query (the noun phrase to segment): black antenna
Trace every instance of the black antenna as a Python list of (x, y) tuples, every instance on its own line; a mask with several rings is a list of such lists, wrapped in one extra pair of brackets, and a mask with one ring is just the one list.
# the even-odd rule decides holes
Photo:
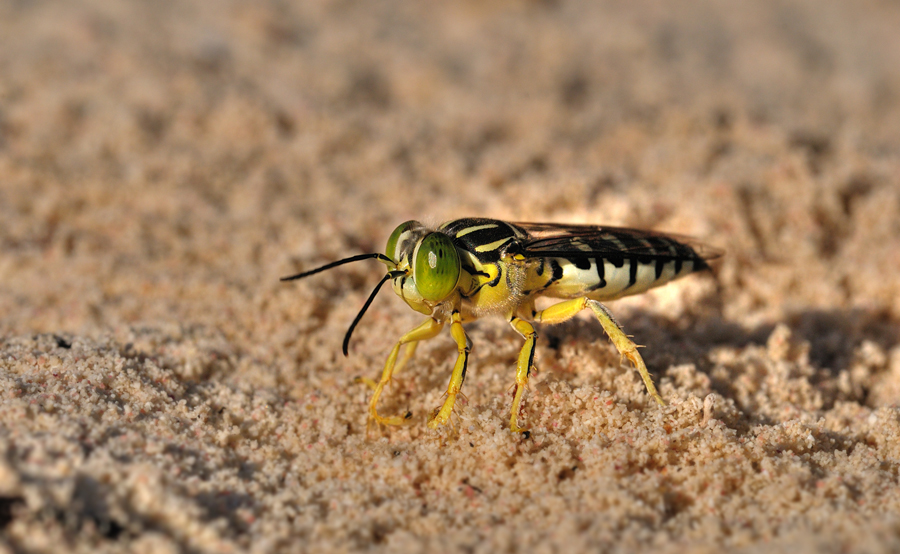
[(362, 260), (375, 258), (381, 261), (388, 262), (396, 267), (395, 262), (383, 254), (379, 253), (373, 253), (369, 254), (363, 254), (354, 256), (330, 263), (318, 268), (294, 275), (281, 278), (280, 281), (287, 281), (299, 279), (339, 266), (348, 263)]
[(350, 326), (344, 338), (342, 349), (345, 356), (348, 356), (348, 349), (351, 336), (355, 328), (373, 301), (375, 297), (384, 283), (393, 278), (407, 274), (406, 271), (390, 271), (385, 275), (372, 292), (360, 311)]

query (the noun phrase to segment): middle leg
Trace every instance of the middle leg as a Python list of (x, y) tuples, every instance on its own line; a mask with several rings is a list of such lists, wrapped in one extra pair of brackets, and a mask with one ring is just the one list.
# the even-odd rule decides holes
[(525, 339), (525, 343), (520, 351), (517, 364), (515, 391), (510, 416), (510, 430), (514, 432), (525, 432), (525, 428), (519, 426), (517, 420), (523, 395), (533, 366), (537, 335), (532, 324), (516, 316), (512, 316), (509, 321), (514, 330), (520, 334)]

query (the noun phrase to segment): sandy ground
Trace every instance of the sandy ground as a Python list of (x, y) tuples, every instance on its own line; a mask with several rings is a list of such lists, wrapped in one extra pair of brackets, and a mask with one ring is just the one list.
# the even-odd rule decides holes
[[(891, 552), (900, 547), (900, 5), (893, 2), (508, 2), (32, 2), (5, 0), (0, 9), (0, 551), (89, 552), (722, 552)], [(475, 347), (455, 426), (435, 433), (425, 426), (427, 416), (441, 401), (456, 350), (447, 334), (424, 345), (383, 398), (383, 413), (413, 413), (409, 426), (365, 432), (368, 389), (353, 379), (377, 376), (392, 342), (421, 318), (385, 289), (358, 328), (347, 359), (340, 354), (342, 335), (384, 270), (378, 262), (359, 262), (304, 281), (281, 284), (277, 278), (350, 255), (381, 250), (396, 224), (414, 218), (434, 223), (463, 216), (626, 225), (692, 235), (727, 251), (713, 271), (610, 306), (639, 344), (669, 406), (658, 408), (588, 315), (540, 331), (537, 367), (522, 415), (530, 437), (509, 433), (507, 413), (520, 339), (501, 321), (483, 320), (467, 326)]]

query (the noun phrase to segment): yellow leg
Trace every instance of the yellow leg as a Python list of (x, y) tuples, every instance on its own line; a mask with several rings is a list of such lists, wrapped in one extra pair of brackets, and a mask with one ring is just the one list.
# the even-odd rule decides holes
[(451, 334), (458, 346), (458, 355), (447, 391), (447, 396), (441, 408), (437, 409), (428, 423), (429, 428), (434, 429), (447, 423), (452, 413), (456, 398), (460, 393), (461, 387), (465, 379), (469, 352), (471, 348), (468, 338), (462, 326), (460, 313), (455, 311), (451, 315)]
[[(392, 375), (396, 375), (400, 371), (401, 371), (413, 356), (420, 341), (416, 341), (414, 342), (410, 342), (405, 345), (404, 354), (396, 364), (392, 372)], [(355, 378), (354, 382), (365, 384), (368, 387), (373, 391), (377, 388), (378, 384), (374, 379), (367, 377), (361, 376)]]
[(414, 355), (416, 351), (419, 341), (414, 341), (406, 344), (403, 355), (397, 363), (393, 371), (394, 375), (395, 375), (404, 368)]
[(629, 359), (638, 371), (651, 397), (660, 405), (664, 406), (665, 402), (657, 391), (643, 360), (638, 351), (637, 346), (623, 331), (606, 308), (598, 301), (586, 298), (579, 298), (561, 302), (545, 309), (535, 315), (535, 321), (552, 324), (560, 323), (569, 319), (585, 308), (590, 308), (595, 314), (606, 333), (622, 356)]
[(525, 338), (525, 343), (522, 348), (519, 355), (517, 365), (515, 390), (513, 402), (511, 407), (510, 422), (510, 429), (514, 432), (524, 432), (526, 429), (519, 426), (517, 420), (522, 398), (533, 364), (537, 335), (532, 325), (526, 321), (514, 316), (510, 320), (510, 325), (521, 335)]
[[(383, 417), (377, 414), (377, 404), (384, 387), (391, 381), (400, 348), (404, 344), (415, 344), (419, 341), (433, 338), (442, 330), (443, 324), (429, 317), (420, 325), (414, 328), (402, 336), (389, 354), (380, 380), (375, 387), (369, 406), (369, 420), (378, 423), (388, 425), (402, 425), (406, 420), (399, 416)], [(408, 346), (401, 364), (405, 363), (411, 356), (410, 350), (415, 351)]]

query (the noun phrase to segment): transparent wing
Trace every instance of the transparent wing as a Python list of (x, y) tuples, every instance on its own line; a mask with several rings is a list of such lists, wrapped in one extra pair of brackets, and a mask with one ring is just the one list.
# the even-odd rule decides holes
[(724, 254), (722, 250), (706, 245), (689, 237), (652, 231), (618, 227), (545, 223), (513, 223), (528, 235), (521, 243), (524, 256), (537, 257), (559, 256), (568, 258), (623, 255), (628, 255), (651, 259), (691, 259), (708, 260), (716, 258)]

